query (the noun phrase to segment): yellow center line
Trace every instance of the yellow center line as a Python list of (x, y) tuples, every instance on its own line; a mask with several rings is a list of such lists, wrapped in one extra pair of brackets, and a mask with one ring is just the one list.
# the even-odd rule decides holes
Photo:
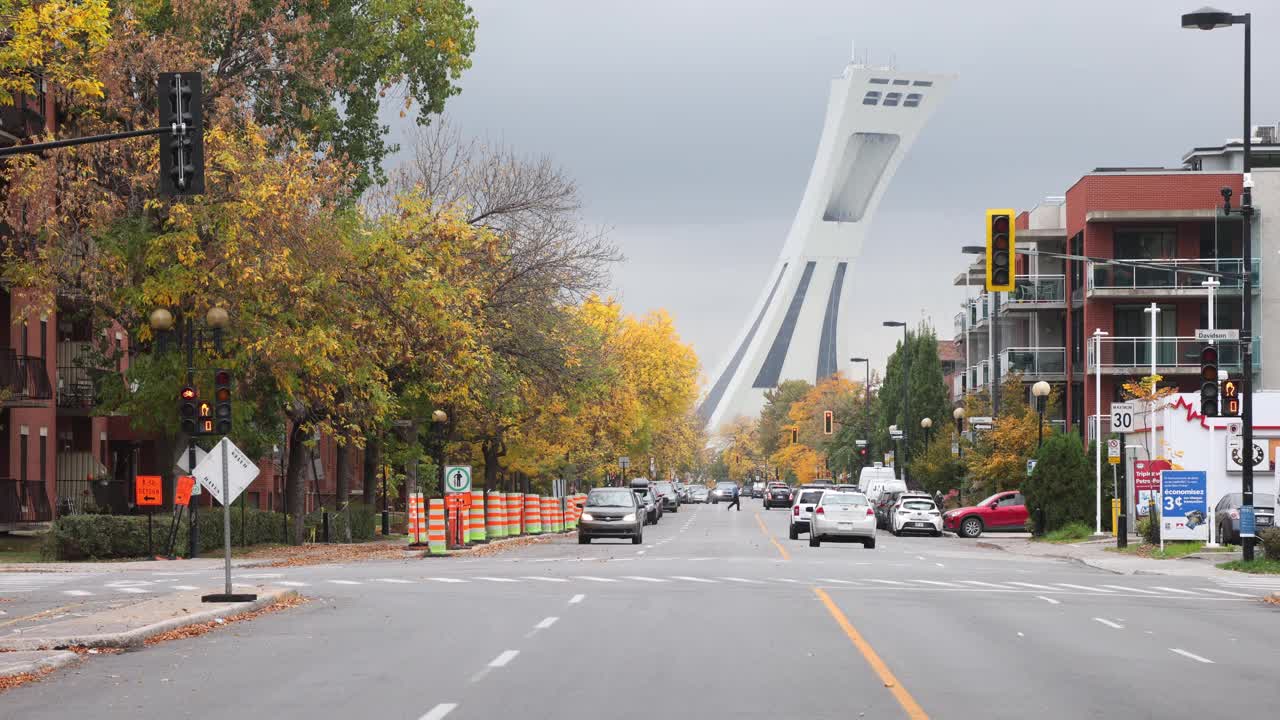
[(892, 694), (911, 720), (928, 720), (928, 716), (907, 690), (901, 686), (889, 668), (870, 645), (853, 626), (844, 614), (823, 589), (814, 587), (814, 591), (828, 611)]
[(770, 541), (779, 552), (783, 560), (790, 561), (790, 556), (787, 550), (771, 534), (764, 523), (758, 511), (757, 511), (754, 516), (762, 532)]

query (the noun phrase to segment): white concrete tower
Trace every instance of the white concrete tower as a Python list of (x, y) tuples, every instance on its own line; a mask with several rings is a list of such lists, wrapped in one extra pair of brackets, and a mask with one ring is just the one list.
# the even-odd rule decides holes
[[(698, 411), (713, 430), (740, 415), (754, 416), (762, 408), (764, 391), (789, 378), (814, 382), (848, 366), (849, 346), (840, 322), (849, 323), (853, 260), (857, 259), (875, 210), (901, 160), (949, 88), (956, 76), (904, 72), (887, 67), (852, 63), (831, 84), (823, 131), (806, 189), (777, 264), (729, 354), (723, 361)], [(901, 281), (908, 286), (913, 280), (904, 273)]]

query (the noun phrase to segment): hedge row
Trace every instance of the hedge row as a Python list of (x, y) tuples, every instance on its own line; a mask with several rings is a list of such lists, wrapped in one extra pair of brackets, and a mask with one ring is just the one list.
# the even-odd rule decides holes
[(1280, 561), (1280, 528), (1272, 527), (1260, 531), (1258, 534), (1264, 553), (1265, 559)]
[[(110, 559), (146, 557), (148, 553), (147, 534), (148, 521), (145, 516), (100, 515), (82, 514), (63, 516), (55, 521), (46, 536), (42, 552), (45, 557), (60, 560)], [(233, 546), (287, 542), (286, 517), (283, 513), (233, 508), (231, 514), (231, 533)], [(330, 513), (330, 539), (344, 539), (343, 527), (350, 521), (352, 540), (358, 542), (374, 539), (378, 513), (368, 505), (352, 502), (347, 513)], [(206, 553), (223, 548), (223, 514), (220, 508), (206, 509), (199, 512), (200, 542), (201, 552)], [(162, 553), (170, 529), (171, 515), (155, 515), (151, 549), (154, 554)], [(189, 534), (189, 516), (184, 514), (177, 533), (176, 552), (185, 555)], [(307, 536), (321, 539), (322, 515), (317, 511), (306, 516)]]

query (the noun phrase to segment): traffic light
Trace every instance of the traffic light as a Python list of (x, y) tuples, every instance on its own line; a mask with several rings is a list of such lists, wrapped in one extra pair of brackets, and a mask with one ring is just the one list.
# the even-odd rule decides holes
[(158, 84), (160, 127), (169, 128), (171, 132), (160, 134), (160, 193), (169, 196), (186, 196), (204, 193), (201, 102), (202, 98), (202, 75), (197, 72), (182, 73), (160, 73)]
[(180, 429), (182, 433), (189, 435), (197, 434), (197, 402), (198, 394), (195, 388), (188, 386), (181, 388), (179, 396), (179, 408)]
[(221, 369), (215, 372), (215, 404), (216, 432), (223, 435), (230, 434), (232, 425), (231, 392), (231, 374), (229, 370)]
[(867, 447), (862, 447), (858, 449), (859, 458), (864, 465), (867, 460), (869, 452)]
[(795, 444), (798, 443), (798, 429), (794, 427), (790, 428), (791, 444)]
[(986, 214), (986, 287), (987, 291), (1013, 291), (1015, 282), (1014, 258), (1015, 254), (1015, 212), (1011, 209), (987, 209)]
[(1221, 390), (1219, 411), (1221, 416), (1228, 417), (1235, 417), (1240, 415), (1240, 386), (1241, 380), (1228, 378), (1221, 383)]
[(824, 411), (823, 424), (823, 428), (824, 434), (830, 435), (833, 434), (833, 411), (828, 410)]
[(1201, 350), (1201, 414), (1206, 417), (1220, 417), (1218, 401), (1219, 397), (1218, 382), (1218, 349), (1212, 345), (1204, 345)]

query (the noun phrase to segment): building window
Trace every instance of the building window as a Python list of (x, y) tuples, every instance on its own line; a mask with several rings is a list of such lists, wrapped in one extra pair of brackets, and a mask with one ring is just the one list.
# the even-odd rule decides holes
[(889, 79), (885, 78), (873, 78), (868, 81), (872, 84), (876, 84), (885, 85), (889, 84)]
[[(1113, 361), (1115, 365), (1136, 367), (1149, 365), (1151, 361), (1151, 345), (1150, 341), (1151, 323), (1148, 304), (1117, 304), (1114, 308), (1114, 332)], [(1171, 304), (1160, 304), (1157, 322), (1156, 360), (1158, 365), (1177, 365), (1177, 342), (1173, 339), (1177, 334), (1177, 323), (1176, 306)]]
[(26, 427), (23, 426), (20, 433), (19, 446), (19, 481), (25, 483), (28, 479), (28, 473), (27, 471), (29, 454), (28, 445), (29, 435)]
[(883, 105), (886, 106), (898, 106), (901, 99), (901, 93), (894, 92), (886, 93)]
[(918, 107), (923, 96), (919, 93), (908, 93), (903, 104), (904, 107)]
[(863, 102), (864, 105), (877, 105), (881, 96), (880, 91), (868, 91), (864, 97)]
[(917, 80), (912, 83), (913, 86), (918, 87), (932, 87), (934, 82), (926, 80)]
[(1174, 227), (1161, 228), (1116, 229), (1114, 236), (1115, 258), (1120, 259), (1170, 259), (1176, 257), (1176, 235)]
[(47, 318), (42, 318), (40, 321), (40, 356), (45, 358), (48, 335), (48, 322)]
[(894, 85), (900, 86), (904, 86), (909, 85), (910, 81), (905, 79), (894, 79), (892, 83)]

